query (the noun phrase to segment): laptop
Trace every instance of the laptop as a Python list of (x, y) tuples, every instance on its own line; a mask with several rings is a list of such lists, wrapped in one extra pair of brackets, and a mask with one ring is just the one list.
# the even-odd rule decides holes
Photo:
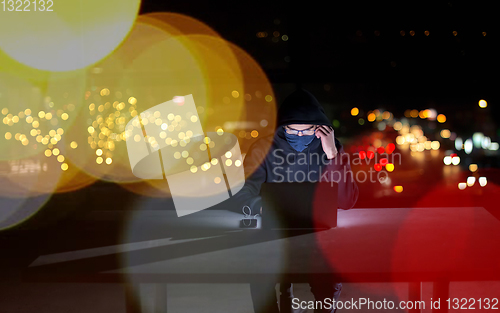
[(261, 185), (262, 208), (262, 217), (261, 221), (263, 229), (329, 229), (337, 226), (338, 190), (338, 184), (327, 182), (305, 182), (301, 183), (265, 183)]

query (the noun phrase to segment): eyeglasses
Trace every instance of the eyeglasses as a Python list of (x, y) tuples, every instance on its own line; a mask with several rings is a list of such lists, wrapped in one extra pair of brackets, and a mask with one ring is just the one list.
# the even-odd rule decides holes
[(305, 136), (315, 135), (315, 129), (297, 130), (285, 127), (284, 128), (287, 134), (294, 135), (299, 135), (299, 133), (300, 133)]

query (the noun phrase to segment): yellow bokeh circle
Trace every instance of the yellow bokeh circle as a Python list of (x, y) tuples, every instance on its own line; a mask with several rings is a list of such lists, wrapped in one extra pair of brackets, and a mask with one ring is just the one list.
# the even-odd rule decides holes
[[(5, 10), (0, 10), (0, 49), (17, 61), (37, 69), (55, 71), (64, 71), (80, 69), (97, 62), (112, 52), (123, 40), (131, 29), (138, 13), (140, 0), (115, 0), (55, 1), (49, 0), (46, 1), (23, 2), (21, 12), (17, 12), (20, 6), (11, 1), (7, 2)], [(13, 7), (8, 3), (14, 3)]]
[(68, 140), (77, 142), (80, 151), (67, 150), (67, 156), (71, 161), (88, 174), (106, 181), (128, 183), (140, 181), (132, 172), (128, 156), (125, 139), (125, 127), (130, 120), (149, 108), (173, 99), (177, 95), (193, 94), (197, 102), (205, 103), (206, 93), (203, 74), (199, 63), (182, 43), (168, 33), (152, 25), (148, 24), (139, 18), (127, 39), (113, 54), (89, 70), (89, 83), (84, 106), (79, 119), (68, 132)]

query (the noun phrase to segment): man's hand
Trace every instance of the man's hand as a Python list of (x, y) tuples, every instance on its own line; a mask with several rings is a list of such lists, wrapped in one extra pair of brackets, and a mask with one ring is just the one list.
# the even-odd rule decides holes
[(332, 159), (336, 157), (338, 153), (338, 152), (336, 148), (335, 143), (334, 131), (332, 127), (324, 125), (319, 125), (315, 132), (316, 137), (320, 138), (321, 140), (323, 149), (326, 154), (328, 159)]

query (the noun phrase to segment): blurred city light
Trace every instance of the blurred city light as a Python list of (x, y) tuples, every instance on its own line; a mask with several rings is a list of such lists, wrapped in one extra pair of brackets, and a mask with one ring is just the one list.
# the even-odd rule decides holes
[(426, 112), (426, 114), (427, 118), (431, 120), (435, 120), (437, 117), (437, 111), (434, 109), (429, 109), (425, 110)]
[(466, 154), (470, 154), (472, 151), (473, 147), (473, 143), (471, 139), (467, 139), (464, 144), (464, 150)]
[(446, 165), (450, 165), (451, 163), (451, 157), (449, 156), (445, 156), (443, 160), (444, 164)]
[(405, 142), (405, 138), (402, 136), (397, 136), (396, 139), (396, 143), (399, 145), (403, 145)]
[(484, 136), (484, 134), (480, 132), (475, 132), (472, 137), (473, 144), (475, 148), (481, 148), (481, 146)]
[(397, 185), (399, 186), (394, 186), (394, 191), (400, 193), (403, 191), (403, 186)]
[(382, 115), (383, 119), (391, 121), (389, 120), (392, 120), (393, 115), (392, 114), (392, 113), (388, 111), (384, 111)]
[(455, 149), (458, 150), (462, 150), (463, 141), (462, 138), (458, 137), (455, 140)]
[(431, 144), (431, 148), (434, 150), (438, 150), (440, 147), (440, 142), (438, 141), (432, 141)]
[(469, 170), (472, 172), (476, 172), (478, 168), (477, 164), (470, 164), (469, 166)]
[(447, 139), (445, 138), (450, 138), (450, 136), (451, 132), (447, 129), (443, 129), (442, 131), (441, 129), (440, 135), (441, 137)]
[(479, 177), (478, 181), (481, 187), (482, 187), (486, 186), (487, 182), (487, 181), (486, 177)]
[(467, 178), (467, 184), (469, 187), (473, 186), (475, 182), (475, 177), (473, 176), (471, 176)]
[(482, 108), (486, 108), (487, 106), (487, 102), (484, 100), (480, 100), (478, 103), (479, 107)]
[(464, 182), (462, 182), (458, 184), (458, 188), (461, 190), (464, 190), (467, 186), (468, 185)]
[(488, 149), (490, 147), (491, 143), (491, 138), (486, 136), (485, 136), (482, 141), (481, 143), (481, 147), (484, 149)]
[(385, 167), (388, 172), (392, 172), (394, 169), (394, 164), (390, 163), (387, 163), (385, 166)]
[(431, 141), (427, 141), (424, 143), (425, 147), (426, 150), (430, 150), (431, 148), (432, 141), (431, 143)]

